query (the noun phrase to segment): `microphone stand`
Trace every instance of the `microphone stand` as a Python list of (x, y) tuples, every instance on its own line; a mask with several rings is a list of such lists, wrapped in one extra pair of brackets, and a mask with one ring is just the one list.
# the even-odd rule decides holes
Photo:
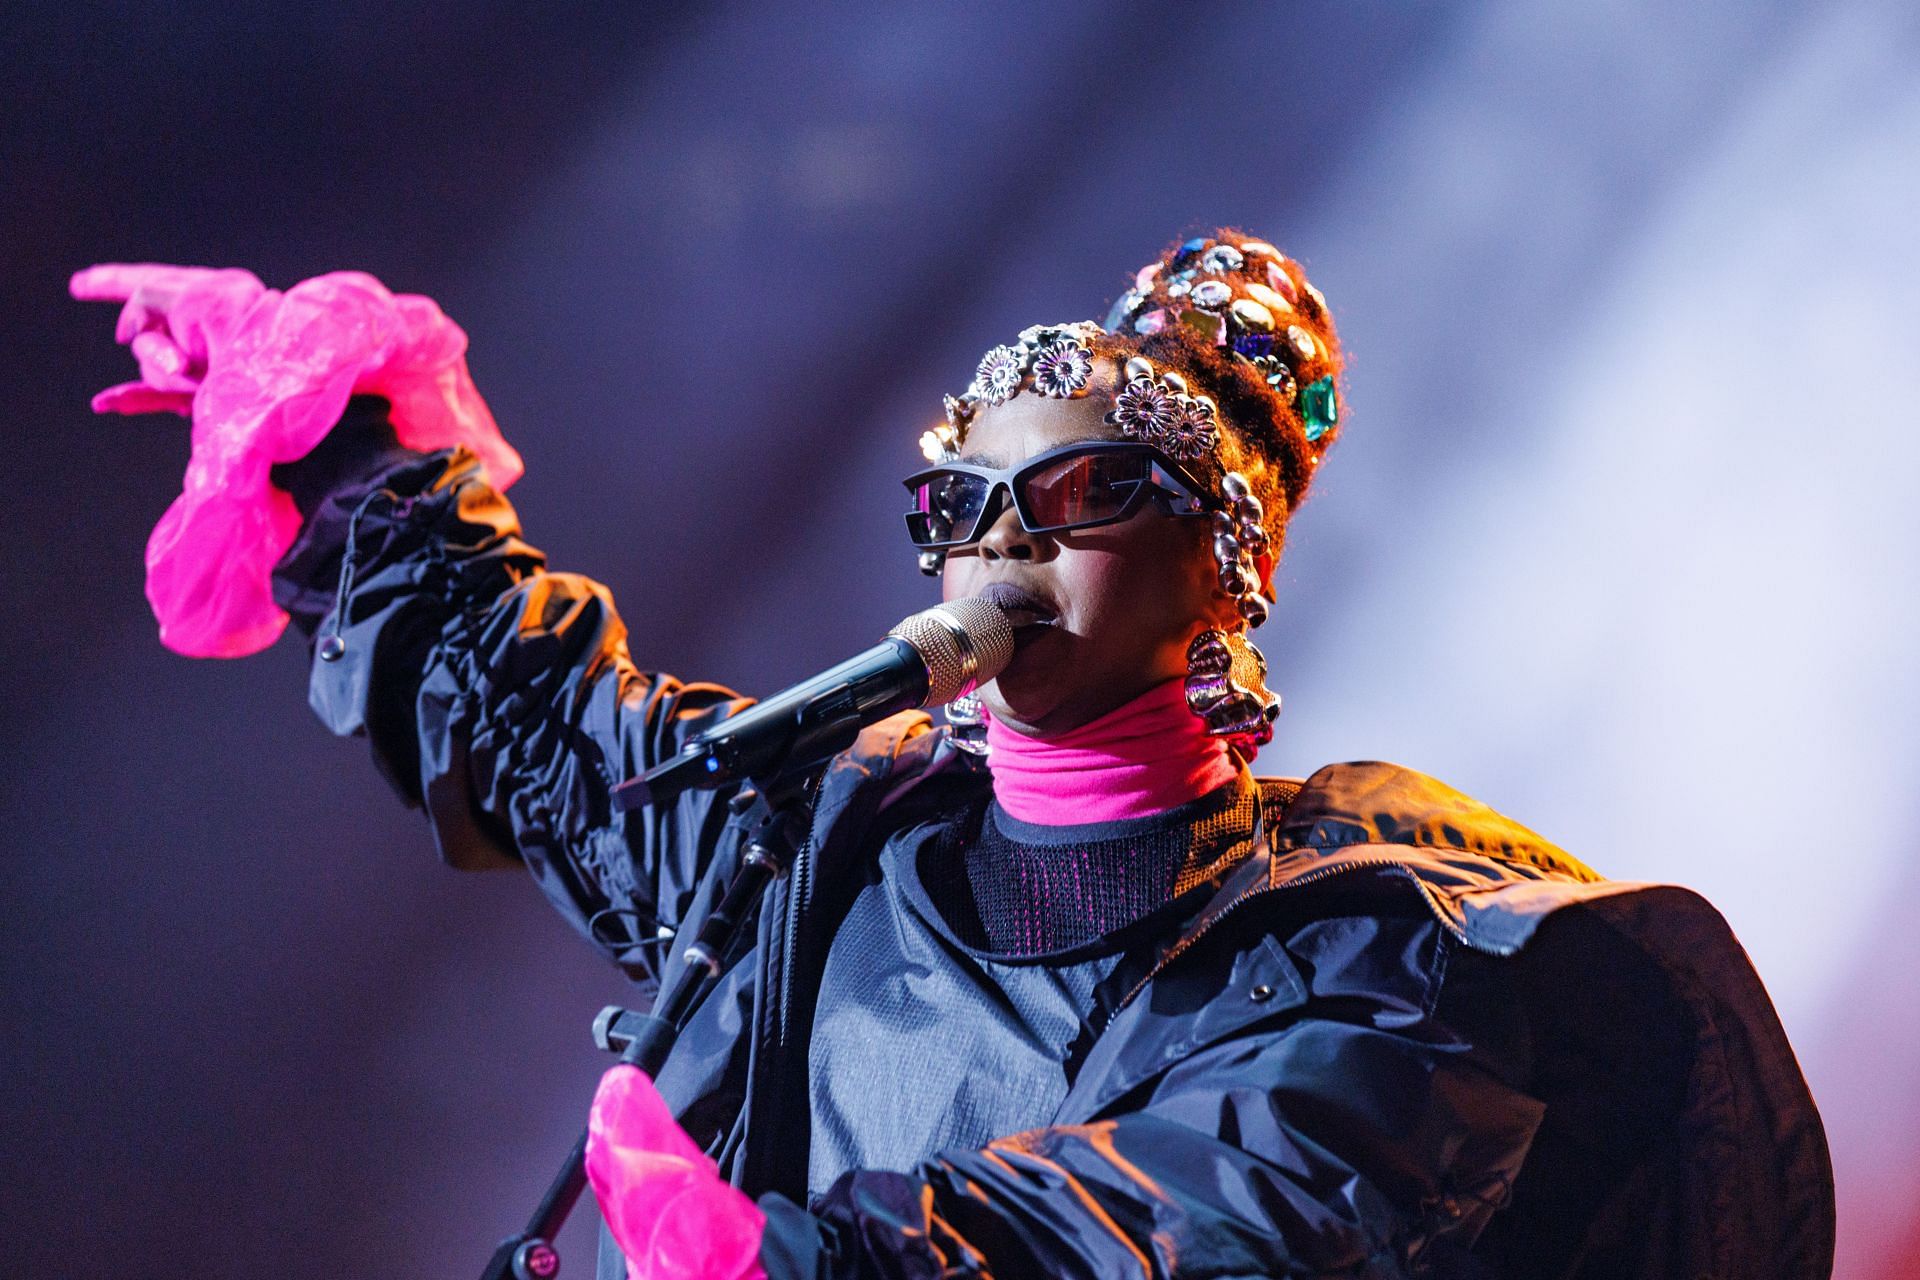
[[(603, 1009), (594, 1022), (595, 1043), (655, 1078), (663, 1066), (687, 1017), (719, 976), (721, 963), (767, 886), (788, 867), (808, 828), (811, 806), (806, 790), (815, 773), (808, 771), (778, 775), (769, 784), (742, 788), (728, 804), (737, 816), (755, 823), (743, 849), (741, 862), (720, 903), (703, 924), (697, 938), (683, 950), (684, 965), (645, 1015), (611, 1005)], [(550, 1280), (558, 1274), (561, 1258), (552, 1243), (587, 1184), (584, 1163), (587, 1135), (583, 1129), (524, 1229), (500, 1242), (482, 1275), (482, 1280)], [(641, 779), (616, 791), (615, 802), (623, 808), (665, 802), (677, 779), (661, 784), (671, 761)]]

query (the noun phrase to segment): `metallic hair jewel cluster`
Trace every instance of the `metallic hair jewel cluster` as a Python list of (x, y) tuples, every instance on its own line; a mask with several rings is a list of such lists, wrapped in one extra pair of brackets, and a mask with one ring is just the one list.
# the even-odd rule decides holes
[(1177, 323), (1250, 365), (1280, 398), (1297, 409), (1316, 463), (1319, 443), (1338, 422), (1337, 392), (1331, 376), (1302, 384), (1298, 368), (1323, 353), (1312, 333), (1298, 322), (1302, 291), (1323, 315), (1326, 300), (1311, 283), (1296, 285), (1279, 250), (1264, 241), (1250, 240), (1235, 245), (1198, 237), (1183, 243), (1168, 265), (1153, 261), (1136, 274), (1134, 287), (1117, 300), (1106, 318), (1105, 330), (1148, 337)]

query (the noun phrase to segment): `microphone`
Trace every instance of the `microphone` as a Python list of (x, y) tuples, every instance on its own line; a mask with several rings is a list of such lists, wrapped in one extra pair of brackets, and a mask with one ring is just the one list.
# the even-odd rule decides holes
[(620, 811), (668, 803), (687, 789), (715, 789), (746, 777), (768, 782), (830, 758), (852, 744), (861, 728), (907, 709), (943, 705), (996, 677), (1011, 659), (1014, 647), (1012, 622), (1000, 606), (986, 599), (971, 598), (944, 603), (910, 616), (889, 631), (886, 639), (864, 652), (760, 702), (691, 739), (675, 757), (614, 788), (611, 798)]

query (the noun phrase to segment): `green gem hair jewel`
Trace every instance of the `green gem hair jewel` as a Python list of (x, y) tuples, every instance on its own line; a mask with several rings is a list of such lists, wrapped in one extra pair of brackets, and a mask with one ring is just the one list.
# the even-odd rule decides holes
[(1300, 407), (1305, 426), (1305, 434), (1309, 443), (1317, 444), (1338, 421), (1338, 404), (1332, 377), (1323, 377), (1308, 385), (1300, 394)]

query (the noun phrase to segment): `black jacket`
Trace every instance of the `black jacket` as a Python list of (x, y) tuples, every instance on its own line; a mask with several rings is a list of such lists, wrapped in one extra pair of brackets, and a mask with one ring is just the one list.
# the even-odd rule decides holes
[[(851, 1173), (807, 1207), (807, 1045), (815, 988), (835, 930), (890, 832), (962, 808), (987, 782), (922, 716), (902, 716), (872, 729), (822, 775), (807, 850), (768, 894), (756, 924), (659, 1078), (678, 1115), (770, 1215), (763, 1257), (770, 1276), (1116, 1275), (1827, 1276), (1832, 1246), (1831, 1180), (1819, 1121), (1765, 994), (1719, 915), (1687, 890), (1607, 882), (1524, 828), (1428, 778), (1384, 763), (1332, 765), (1305, 780), (1192, 925), (1148, 949), (1103, 1000), (1103, 1030), (1078, 1063), (1066, 1101), (1047, 1125), (973, 1151), (935, 1153), (911, 1171)], [(745, 703), (727, 690), (638, 672), (604, 587), (549, 571), (468, 454), (415, 459), (323, 499), (280, 569), (281, 600), (317, 638), (311, 704), (336, 733), (364, 733), (401, 794), (426, 807), (443, 859), (460, 868), (524, 863), (560, 912), (645, 986), (658, 981), (658, 930), (696, 928), (737, 864), (741, 842), (720, 793), (689, 793), (663, 811), (614, 812), (608, 792)]]

